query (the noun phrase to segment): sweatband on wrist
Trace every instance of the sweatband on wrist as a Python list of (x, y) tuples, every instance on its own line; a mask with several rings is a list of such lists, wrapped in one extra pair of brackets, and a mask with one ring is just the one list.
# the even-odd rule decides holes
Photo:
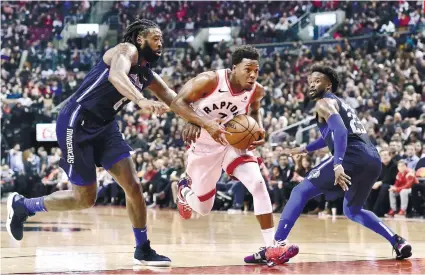
[(314, 141), (306, 146), (305, 149), (308, 152), (312, 152), (318, 150), (327, 146), (325, 141), (322, 136), (320, 138)]
[(329, 129), (333, 132), (334, 146), (334, 165), (337, 165), (342, 163), (346, 151), (347, 145), (347, 141), (348, 131), (344, 124), (343, 120), (339, 114), (333, 114), (328, 118), (327, 122)]

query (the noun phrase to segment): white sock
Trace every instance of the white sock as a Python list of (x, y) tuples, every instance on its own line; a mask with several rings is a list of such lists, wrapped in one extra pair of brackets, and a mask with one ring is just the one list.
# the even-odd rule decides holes
[(274, 227), (271, 228), (262, 230), (261, 231), (265, 244), (266, 244), (266, 247), (269, 247), (274, 245), (274, 233), (275, 235)]

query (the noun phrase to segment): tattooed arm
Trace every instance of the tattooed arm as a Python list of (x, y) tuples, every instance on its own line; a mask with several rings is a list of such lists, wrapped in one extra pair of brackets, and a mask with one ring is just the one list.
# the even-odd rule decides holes
[(140, 108), (147, 108), (160, 113), (166, 110), (166, 106), (162, 103), (146, 99), (132, 83), (128, 78), (128, 74), (132, 66), (136, 65), (138, 61), (138, 52), (136, 46), (129, 43), (121, 43), (106, 52), (103, 59), (106, 64), (110, 66), (109, 78), (108, 79), (117, 90), (121, 94), (138, 105)]

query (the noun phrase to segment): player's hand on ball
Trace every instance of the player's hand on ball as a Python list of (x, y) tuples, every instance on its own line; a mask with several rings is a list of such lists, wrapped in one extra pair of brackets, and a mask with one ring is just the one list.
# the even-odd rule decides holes
[(201, 131), (201, 127), (198, 126), (198, 125), (190, 123), (188, 123), (184, 126), (183, 130), (182, 135), (183, 140), (185, 143), (190, 145), (192, 143), (196, 142), (196, 139), (199, 138)]
[(224, 126), (219, 123), (219, 120), (210, 120), (204, 127), (204, 128), (216, 142), (226, 146), (228, 145), (228, 141), (226, 139), (225, 134), (230, 134), (231, 136), (231, 133), (226, 131), (225, 130)]
[(256, 147), (261, 146), (265, 144), (265, 133), (264, 129), (260, 129), (262, 130), (258, 133), (260, 133), (259, 140), (255, 141), (254, 140), (248, 148), (249, 151), (254, 150)]
[(334, 168), (335, 174), (335, 184), (333, 185), (337, 185), (338, 184), (343, 190), (344, 191), (348, 191), (349, 188), (348, 185), (351, 185), (351, 177), (346, 174), (345, 173), (344, 168), (341, 166), (343, 165), (338, 165)]

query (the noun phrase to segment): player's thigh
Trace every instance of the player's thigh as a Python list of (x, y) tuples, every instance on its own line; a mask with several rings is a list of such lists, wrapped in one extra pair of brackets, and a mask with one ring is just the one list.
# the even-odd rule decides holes
[(313, 185), (324, 193), (327, 200), (333, 200), (338, 197), (342, 197), (344, 192), (339, 185), (335, 185), (335, 174), (333, 169), (334, 167), (333, 161), (333, 157), (329, 157), (331, 158), (326, 159), (319, 164), (310, 171), (308, 173), (305, 179), (311, 182)]
[[(237, 168), (246, 163), (255, 163), (258, 167), (258, 171), (252, 171), (252, 173), (259, 172), (258, 159), (251, 151), (237, 149), (230, 146), (229, 145), (227, 150), (226, 150), (222, 164), (222, 168), (227, 174), (231, 176), (236, 176), (234, 175), (236, 168)], [(260, 171), (260, 175), (261, 177), (261, 173)]]
[(202, 196), (213, 191), (215, 191), (216, 185), (222, 174), (222, 169), (221, 165), (223, 160), (224, 152), (223, 148), (217, 148), (217, 150), (208, 152), (198, 146), (195, 150), (190, 150), (188, 154), (187, 167), (186, 171), (191, 180), (191, 188), (197, 196)]
[(349, 190), (344, 195), (347, 200), (349, 206), (360, 207), (364, 207), (364, 206), (371, 191), (379, 176), (380, 170), (382, 164), (374, 160), (368, 161), (368, 159), (363, 160), (365, 161), (358, 162), (362, 165), (355, 166), (352, 170), (346, 173), (351, 177), (351, 186), (349, 186)]
[(60, 167), (65, 171), (71, 183), (77, 186), (89, 186), (96, 182), (96, 169), (94, 157), (94, 140), (83, 131), (80, 124), (79, 107), (62, 110), (57, 121), (57, 129), (56, 127), (57, 140), (63, 155), (59, 163)]
[(119, 132), (119, 127), (116, 121), (115, 121), (110, 124), (106, 126), (104, 131), (96, 139), (95, 148), (94, 146), (95, 154), (95, 158), (96, 164), (100, 165), (106, 169), (104, 170), (110, 170), (114, 164), (126, 158), (130, 157), (130, 153), (132, 149), (125, 141), (120, 131)]

